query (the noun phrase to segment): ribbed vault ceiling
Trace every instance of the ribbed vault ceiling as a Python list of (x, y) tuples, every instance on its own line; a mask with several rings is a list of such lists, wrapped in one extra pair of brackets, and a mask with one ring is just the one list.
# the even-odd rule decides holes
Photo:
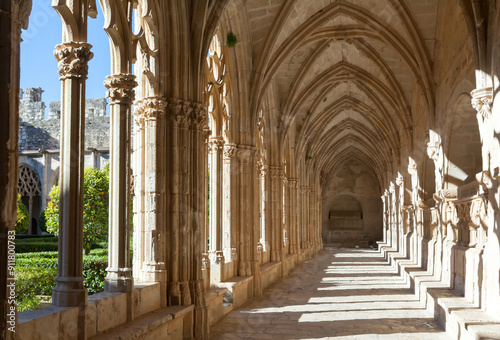
[[(416, 114), (432, 114), (434, 105), (432, 72), (437, 6), (438, 0), (285, 0), (246, 0), (246, 6), (251, 28), (254, 70), (252, 89), (252, 110), (255, 115), (260, 108), (259, 104), (272, 90), (277, 98), (280, 130), (285, 137), (290, 130), (295, 128), (296, 144), (299, 153), (312, 155), (322, 174), (328, 173), (349, 159), (356, 159), (371, 168), (380, 181), (390, 167), (390, 160), (398, 157), (402, 145), (411, 143), (412, 125)], [(423, 112), (411, 112), (410, 105), (416, 87), (420, 87), (418, 93), (423, 93), (428, 107)]]

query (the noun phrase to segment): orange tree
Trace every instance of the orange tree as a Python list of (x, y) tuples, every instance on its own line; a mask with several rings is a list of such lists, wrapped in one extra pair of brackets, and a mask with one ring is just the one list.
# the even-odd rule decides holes
[[(83, 246), (86, 254), (89, 254), (93, 243), (97, 241), (107, 241), (108, 237), (109, 195), (109, 164), (101, 170), (94, 169), (90, 167), (86, 167), (84, 173), (84, 216), (83, 221), (84, 225), (83, 240)], [(51, 200), (48, 205), (46, 211), (46, 221), (47, 231), (58, 235), (59, 225), (59, 185), (53, 187), (49, 194)]]

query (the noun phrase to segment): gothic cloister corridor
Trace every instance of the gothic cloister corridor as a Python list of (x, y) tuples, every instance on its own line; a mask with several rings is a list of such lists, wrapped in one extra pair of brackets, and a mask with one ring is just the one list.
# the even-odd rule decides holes
[(290, 276), (276, 283), (264, 293), (263, 297), (231, 312), (211, 327), (211, 339), (280, 339), (284, 340), (315, 339), (367, 339), (408, 339), (418, 340), (451, 339), (438, 324), (424, 306), (410, 290), (409, 283), (403, 279), (378, 250), (354, 249), (324, 249), (313, 259), (306, 261), (291, 272)]
[[(59, 150), (24, 150), (34, 159), (50, 160), (54, 173), (26, 168), (20, 182), (19, 143), (30, 133), (20, 129), (21, 52), (26, 29), (37, 21), (33, 0), (0, 0), (0, 329), (0, 340), (48, 339), (197, 340), (225, 338), (316, 339), (332, 337), (374, 338), (483, 340), (500, 338), (500, 0), (52, 0), (48, 10), (63, 32), (51, 50), (51, 68), (61, 100), (52, 121)], [(31, 210), (49, 202), (47, 183), (60, 183), (57, 207), (57, 244), (43, 296), (46, 307), (19, 310), (15, 298), (22, 268), (15, 268), (17, 197), (24, 177), (43, 190), (23, 190)], [(102, 83), (110, 123), (103, 128), (109, 135), (109, 196), (104, 188), (93, 202), (108, 208), (107, 222), (100, 223), (84, 199), (85, 156), (97, 157), (97, 148), (90, 147), (88, 103), (89, 73), (104, 68)], [(99, 238), (102, 244), (101, 273), (89, 280), (84, 248)], [(95, 18), (104, 18), (102, 31), (109, 58), (99, 54), (88, 24)], [(103, 232), (97, 238), (87, 231), (88, 224)]]

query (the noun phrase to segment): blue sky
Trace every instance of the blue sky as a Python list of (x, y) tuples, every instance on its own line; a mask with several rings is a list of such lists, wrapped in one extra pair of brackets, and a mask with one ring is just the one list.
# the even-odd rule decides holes
[[(27, 87), (42, 87), (45, 91), (41, 97), (47, 106), (46, 115), (50, 101), (60, 100), (60, 85), (57, 63), (53, 55), (54, 47), (62, 41), (62, 25), (60, 17), (51, 6), (51, 1), (45, 0), (34, 0), (28, 30), (22, 32), (21, 55), (21, 86), (23, 90)], [(88, 42), (93, 45), (94, 58), (89, 63), (89, 77), (87, 81), (86, 98), (100, 98), (105, 97), (105, 89), (103, 82), (106, 76), (110, 74), (110, 59), (109, 40), (103, 29), (104, 22), (102, 12), (99, 7), (99, 13), (96, 19), (88, 19)]]

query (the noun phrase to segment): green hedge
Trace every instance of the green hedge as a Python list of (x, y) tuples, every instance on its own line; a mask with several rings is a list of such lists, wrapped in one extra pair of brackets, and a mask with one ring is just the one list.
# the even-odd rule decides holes
[(32, 242), (28, 243), (16, 243), (16, 249), (15, 247), (16, 254), (26, 253), (31, 252), (36, 252), (57, 251), (58, 249), (58, 243), (48, 242)]
[[(32, 252), (36, 253), (43, 252), (58, 251), (58, 245), (57, 238), (53, 239), (48, 239), (36, 240), (32, 239), (26, 240), (16, 241), (16, 253), (19, 254)], [(107, 243), (98, 243), (92, 245), (92, 249), (105, 249), (107, 254)]]
[[(35, 296), (40, 295), (51, 295), (56, 283), (53, 279), (57, 276), (58, 256), (57, 251), (45, 252), (16, 254), (16, 290), (18, 309), (20, 311), (38, 308), (41, 300)], [(107, 261), (107, 249), (97, 249), (92, 251), (90, 255), (83, 256), (83, 269), (84, 285), (87, 289), (89, 295), (102, 291), (104, 288), (104, 279), (106, 275)]]
[(16, 237), (16, 239), (41, 239), (50, 238), (54, 238), (55, 236), (51, 234), (49, 235), (42, 235), (24, 234), (17, 234)]
[(57, 236), (52, 235), (48, 235), (48, 238), (47, 236), (43, 237), (20, 237), (22, 238), (16, 237), (16, 243), (24, 243), (43, 242), (53, 242), (57, 243), (59, 241), (58, 240)]

